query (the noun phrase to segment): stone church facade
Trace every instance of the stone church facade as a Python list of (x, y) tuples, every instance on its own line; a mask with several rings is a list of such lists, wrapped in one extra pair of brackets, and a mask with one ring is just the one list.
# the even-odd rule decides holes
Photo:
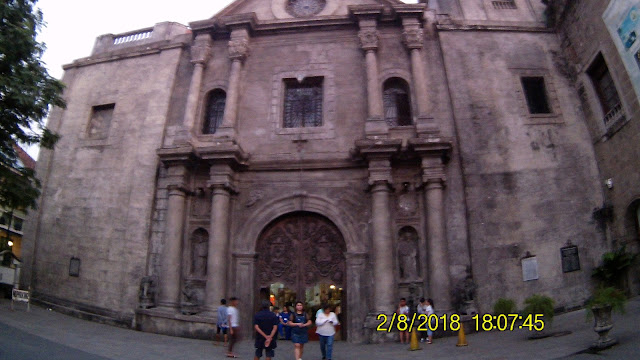
[(436, 1), (408, 5), (396, 0), (238, 0), (210, 19), (188, 24), (160, 23), (151, 28), (97, 38), (92, 55), (65, 66), (67, 109), (54, 109), (49, 125), (63, 136), (53, 152), (43, 149), (36, 168), (44, 184), (39, 210), (31, 214), (25, 229), (23, 285), (31, 287), (39, 301), (147, 331), (198, 337), (210, 336), (220, 298), (239, 297), (245, 327), (249, 327), (251, 313), (261, 298), (279, 305), (300, 299), (313, 309), (325, 301), (340, 307), (343, 326), (340, 335), (353, 342), (378, 341), (376, 314), (393, 312), (401, 296), (415, 303), (420, 296), (433, 298), (439, 313), (472, 308), (488, 313), (497, 298), (512, 297), (519, 305), (534, 292), (552, 295), (558, 307), (570, 308), (582, 305), (590, 290), (590, 273), (607, 247), (605, 235), (591, 214), (604, 203), (596, 159), (577, 92), (562, 67), (562, 49), (556, 33), (542, 22), (545, 6), (537, 1)]

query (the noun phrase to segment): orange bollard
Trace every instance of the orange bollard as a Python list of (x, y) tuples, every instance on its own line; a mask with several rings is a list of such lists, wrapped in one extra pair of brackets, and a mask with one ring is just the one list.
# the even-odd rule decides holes
[(411, 351), (420, 350), (419, 343), (416, 333), (415, 329), (414, 331), (411, 331), (410, 349), (409, 350)]
[(468, 346), (468, 344), (466, 340), (466, 336), (464, 330), (463, 324), (461, 322), (460, 324), (460, 328), (458, 334), (458, 343), (455, 345), (459, 347), (462, 346)]

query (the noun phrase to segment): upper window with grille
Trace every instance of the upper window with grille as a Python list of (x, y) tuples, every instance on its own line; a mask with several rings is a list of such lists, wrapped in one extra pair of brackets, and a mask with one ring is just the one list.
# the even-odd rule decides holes
[(409, 86), (402, 78), (391, 78), (385, 81), (383, 92), (384, 115), (387, 125), (391, 127), (412, 125), (412, 121)]
[(619, 96), (613, 79), (602, 54), (599, 54), (589, 68), (587, 72), (592, 82), (600, 103), (604, 117), (603, 122), (608, 125), (624, 118), (624, 114)]
[(223, 90), (219, 89), (215, 89), (208, 94), (206, 106), (205, 120), (203, 124), (203, 134), (214, 134), (221, 125), (222, 123), (226, 101), (226, 94)]
[(310, 77), (299, 81), (296, 79), (284, 79), (285, 88), (283, 113), (284, 115), (283, 128), (318, 127), (322, 126), (323, 110), (323, 77)]

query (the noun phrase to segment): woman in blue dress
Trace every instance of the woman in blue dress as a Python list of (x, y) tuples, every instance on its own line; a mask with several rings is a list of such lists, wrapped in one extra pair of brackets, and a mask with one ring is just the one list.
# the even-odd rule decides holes
[(312, 325), (311, 321), (304, 310), (304, 304), (299, 300), (295, 305), (295, 311), (292, 313), (290, 321), (286, 323), (288, 326), (292, 327), (292, 335), (291, 339), (295, 346), (294, 353), (296, 360), (301, 360), (304, 348), (304, 344), (308, 342), (308, 327)]

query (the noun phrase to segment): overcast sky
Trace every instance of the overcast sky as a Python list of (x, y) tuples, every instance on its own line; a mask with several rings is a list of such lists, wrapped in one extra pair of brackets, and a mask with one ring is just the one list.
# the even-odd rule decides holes
[[(43, 58), (51, 75), (57, 78), (61, 78), (63, 73), (62, 66), (71, 62), (76, 59), (89, 56), (92, 50), (96, 38), (101, 35), (110, 33), (116, 34), (152, 26), (157, 23), (167, 21), (177, 22), (186, 25), (191, 22), (210, 18), (233, 1), (231, 0), (191, 0), (169, 1), (145, 0), (114, 0), (106, 1), (84, 0), (39, 0), (36, 5), (43, 11), (44, 19), (47, 25), (40, 33), (38, 40), (45, 43), (47, 48)], [(37, 157), (37, 148), (31, 148), (26, 151), (35, 158)], [(406, 3), (417, 3), (413, 0), (407, 0)]]

